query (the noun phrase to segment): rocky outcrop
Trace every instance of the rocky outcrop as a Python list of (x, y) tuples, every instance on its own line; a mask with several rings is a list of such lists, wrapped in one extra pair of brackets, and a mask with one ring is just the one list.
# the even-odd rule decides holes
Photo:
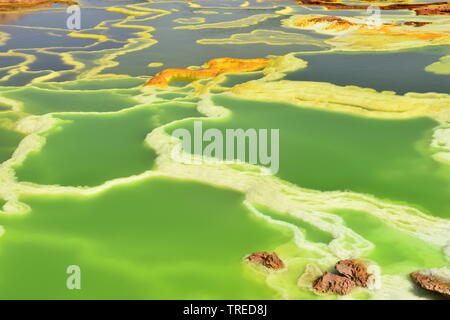
[(284, 264), (283, 262), (278, 256), (275, 252), (271, 253), (265, 252), (258, 252), (250, 255), (247, 258), (248, 261), (261, 265), (269, 269), (279, 270), (284, 268)]
[(309, 267), (307, 271), (310, 273), (301, 277), (302, 281), (316, 273), (316, 279), (312, 282), (312, 287), (316, 293), (323, 294), (334, 294), (345, 295), (350, 293), (356, 286), (372, 289), (376, 287), (375, 283), (376, 279), (375, 275), (369, 272), (369, 265), (374, 270), (375, 265), (371, 266), (371, 262), (361, 259), (349, 259), (338, 261), (335, 266), (336, 274), (329, 272), (325, 272), (317, 278), (317, 273), (321, 271), (316, 268)]
[(322, 276), (315, 280), (313, 284), (313, 288), (319, 293), (326, 294), (334, 294), (345, 295), (350, 293), (355, 287), (355, 282), (350, 279), (346, 277), (337, 275), (329, 272), (325, 272)]
[(368, 264), (366, 261), (359, 259), (350, 259), (348, 260), (344, 260), (338, 261), (335, 267), (336, 271), (337, 271), (344, 276), (354, 281), (356, 285), (366, 288), (372, 288), (375, 282), (375, 275), (369, 274), (367, 270)]
[[(321, 16), (300, 16), (294, 20), (294, 25), (298, 27), (311, 27), (320, 24), (326, 24), (325, 30), (330, 30), (339, 31), (346, 30), (350, 28), (355, 26), (360, 27), (365, 27), (364, 32), (368, 32), (366, 23), (361, 23), (361, 21), (353, 22), (340, 17), (323, 15)], [(432, 22), (426, 21), (408, 21), (401, 23), (383, 23), (384, 28), (383, 32), (387, 34), (390, 32), (394, 33), (395, 30), (392, 31), (388, 28), (394, 27), (405, 26), (420, 27), (432, 24)]]
[(425, 269), (419, 270), (410, 274), (410, 277), (419, 285), (423, 288), (427, 290), (439, 293), (443, 295), (448, 298), (450, 298), (450, 268), (448, 267), (437, 269)]
[(301, 27), (306, 27), (313, 26), (317, 24), (326, 24), (325, 29), (330, 30), (341, 31), (346, 30), (355, 25), (355, 24), (347, 20), (334, 16), (329, 16), (326, 15), (322, 16), (304, 17), (297, 19), (295, 25)]
[(186, 81), (192, 81), (216, 77), (221, 74), (235, 72), (243, 72), (254, 71), (262, 69), (272, 60), (268, 59), (247, 59), (225, 58), (212, 59), (206, 63), (206, 68), (198, 70), (182, 69), (168, 69), (164, 70), (149, 80), (144, 86), (150, 86), (167, 87), (171, 81), (181, 80)]
[(405, 25), (417, 27), (421, 27), (425, 25), (431, 24), (431, 22), (419, 21), (409, 21), (402, 23)]
[(450, 3), (443, 3), (445, 4), (441, 4), (433, 5), (434, 4), (413, 9), (416, 13), (418, 15), (450, 15)]
[[(380, 10), (392, 11), (393, 10), (410, 10), (415, 11), (417, 15), (450, 15), (450, 2), (434, 2), (432, 3), (399, 3), (387, 5), (383, 5), (379, 6)], [(344, 9), (348, 10), (350, 9), (354, 10), (355, 9), (366, 10), (370, 5), (357, 5), (338, 2), (331, 0), (296, 0), (299, 4), (303, 5), (312, 6), (321, 6), (331, 10)]]

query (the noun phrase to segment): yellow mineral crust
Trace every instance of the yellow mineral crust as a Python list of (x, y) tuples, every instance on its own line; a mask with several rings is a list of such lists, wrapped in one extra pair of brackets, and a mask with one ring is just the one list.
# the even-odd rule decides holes
[(450, 95), (435, 93), (408, 93), (404, 95), (397, 95), (392, 92), (378, 92), (373, 89), (350, 86), (340, 86), (324, 82), (292, 81), (283, 80), (274, 82), (256, 81), (247, 82), (233, 87), (229, 91), (238, 96), (255, 100), (290, 102), (302, 107), (312, 107), (335, 111), (349, 112), (365, 116), (383, 118), (406, 118), (424, 116), (428, 116), (441, 121), (450, 121)]
[(445, 123), (438, 128), (434, 131), (431, 146), (435, 152), (434, 152), (433, 156), (435, 159), (444, 163), (450, 164), (450, 123)]
[(294, 24), (298, 27), (305, 28), (310, 27), (314, 27), (319, 25), (323, 25), (323, 30), (333, 32), (337, 32), (349, 29), (357, 24), (339, 17), (333, 16), (324, 16), (318, 15), (316, 16), (312, 16), (300, 17), (295, 20)]
[(441, 57), (439, 61), (434, 63), (430, 65), (425, 68), (426, 71), (431, 72), (438, 74), (450, 74), (450, 55)]
[(9, 39), (9, 35), (6, 33), (0, 32), (0, 46), (5, 45), (6, 43)]
[(418, 21), (389, 21), (383, 20), (383, 24), (379, 25), (374, 25), (372, 21), (363, 18), (330, 16), (322, 15), (304, 15), (300, 16), (294, 16), (284, 21), (283, 25), (287, 27), (300, 29), (313, 30), (319, 33), (336, 36), (335, 38), (324, 41), (342, 50), (350, 50), (354, 51), (367, 50), (394, 50), (432, 45), (439, 45), (450, 44), (450, 31), (448, 27), (450, 20), (442, 18), (428, 21), (416, 20)]
[(192, 81), (216, 77), (221, 74), (235, 72), (241, 72), (254, 71), (262, 69), (272, 60), (268, 59), (246, 59), (224, 58), (220, 58), (207, 61), (205, 69), (196, 70), (182, 69), (168, 69), (164, 70), (148, 81), (144, 86), (151, 86), (168, 87), (171, 81), (181, 80), (188, 81)]
[(205, 24), (191, 25), (184, 26), (174, 27), (174, 29), (184, 29), (195, 30), (203, 29), (226, 28), (242, 28), (252, 26), (267, 20), (267, 19), (274, 18), (280, 16), (276, 14), (257, 14), (255, 15), (249, 16), (241, 19), (221, 22)]
[(22, 7), (28, 7), (37, 5), (45, 3), (60, 2), (70, 2), (68, 1), (43, 0), (0, 0), (0, 11), (8, 7), (15, 7), (13, 8)]
[(245, 44), (262, 43), (268, 45), (309, 45), (321, 47), (329, 47), (329, 45), (325, 44), (322, 40), (314, 38), (310, 36), (297, 33), (290, 33), (282, 31), (261, 29), (259, 30), (254, 30), (248, 33), (242, 33), (234, 34), (227, 38), (201, 39), (197, 40), (197, 43), (204, 44)]
[(204, 23), (206, 19), (202, 17), (193, 17), (189, 18), (180, 18), (172, 21), (180, 24), (197, 24)]

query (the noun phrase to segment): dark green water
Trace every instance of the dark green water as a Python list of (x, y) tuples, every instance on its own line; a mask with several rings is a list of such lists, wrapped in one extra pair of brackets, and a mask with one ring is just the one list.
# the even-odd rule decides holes
[(260, 73), (248, 73), (246, 74), (231, 74), (226, 76), (226, 80), (219, 84), (222, 86), (227, 87), (232, 87), (238, 84), (258, 79), (264, 76)]
[(408, 50), (397, 52), (373, 53), (375, 52), (347, 53), (307, 54), (298, 56), (308, 62), (308, 67), (289, 74), (284, 78), (288, 80), (317, 81), (328, 82), (339, 85), (353, 85), (375, 89), (379, 91), (387, 90), (402, 94), (409, 92), (429, 92), (450, 93), (450, 78), (446, 75), (440, 75), (425, 71), (425, 67), (439, 60), (440, 57), (450, 54), (448, 46), (443, 47)]
[(74, 91), (67, 91), (49, 90), (30, 87), (25, 87), (12, 91), (3, 94), (7, 98), (17, 100), (23, 103), (25, 112), (32, 114), (39, 115), (52, 112), (68, 112), (72, 111), (83, 112), (95, 112), (116, 111), (133, 106), (137, 103), (129, 96), (125, 94), (121, 94), (119, 90)]

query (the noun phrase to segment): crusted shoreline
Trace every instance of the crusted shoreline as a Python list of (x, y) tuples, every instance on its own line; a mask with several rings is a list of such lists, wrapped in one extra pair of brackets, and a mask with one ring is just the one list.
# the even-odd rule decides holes
[(30, 8), (40, 6), (45, 6), (43, 7), (49, 6), (54, 3), (61, 3), (70, 5), (77, 4), (77, 2), (72, 0), (0, 0), (0, 12), (17, 10), (23, 8)]
[[(390, 11), (399, 10), (407, 10), (414, 11), (418, 15), (430, 16), (431, 15), (450, 15), (450, 2), (433, 2), (429, 3), (402, 3), (385, 5), (379, 6), (380, 10)], [(341, 2), (337, 2), (325, 0), (296, 0), (297, 4), (308, 6), (321, 6), (333, 10), (341, 9), (352, 10), (365, 10), (369, 8), (370, 4), (364, 5), (356, 5), (348, 4)]]

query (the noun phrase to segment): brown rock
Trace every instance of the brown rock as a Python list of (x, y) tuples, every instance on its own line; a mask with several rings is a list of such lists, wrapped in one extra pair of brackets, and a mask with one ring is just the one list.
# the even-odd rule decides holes
[(359, 259), (352, 259), (348, 260), (344, 260), (338, 261), (335, 267), (339, 273), (355, 282), (356, 285), (367, 288), (372, 286), (375, 281), (375, 277), (367, 272), (367, 262)]
[[(450, 299), (450, 279), (439, 274), (444, 272), (440, 271), (447, 268), (443, 268), (441, 269), (429, 269), (419, 270), (410, 274), (411, 278), (423, 288), (427, 290), (436, 292), (441, 294)], [(448, 270), (445, 271), (448, 272)]]
[(417, 21), (408, 21), (403, 23), (404, 25), (408, 25), (416, 27), (421, 27), (428, 24), (431, 24), (431, 22)]
[(334, 294), (345, 295), (351, 292), (355, 287), (355, 282), (348, 278), (330, 273), (326, 272), (320, 277), (313, 282), (313, 287), (317, 292), (327, 294)]
[(417, 15), (450, 15), (450, 3), (445, 3), (447, 4), (432, 4), (428, 6), (421, 7), (412, 9), (416, 12)]
[(284, 264), (283, 262), (278, 256), (275, 252), (271, 253), (265, 252), (256, 252), (258, 253), (254, 253), (247, 257), (247, 260), (264, 266), (265, 267), (271, 269), (279, 270), (284, 268)]

